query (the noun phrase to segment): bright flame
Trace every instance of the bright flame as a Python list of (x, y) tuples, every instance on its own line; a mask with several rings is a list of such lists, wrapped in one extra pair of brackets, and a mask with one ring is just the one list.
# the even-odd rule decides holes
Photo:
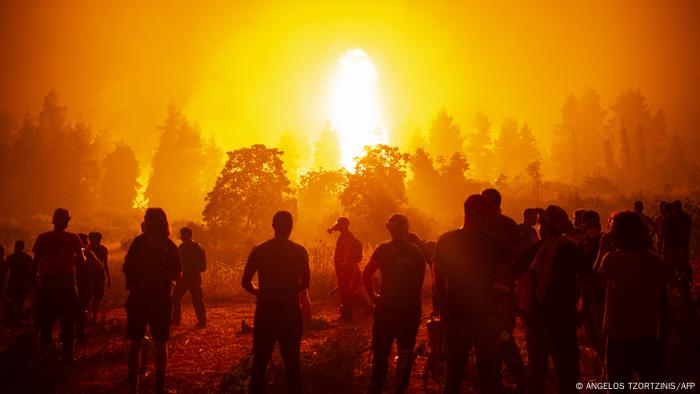
[(338, 73), (336, 77), (332, 98), (332, 124), (338, 133), (342, 157), (342, 166), (351, 171), (354, 167), (354, 158), (363, 154), (365, 146), (386, 143), (388, 139), (387, 134), (381, 124), (380, 107), (377, 96), (376, 87), (377, 72), (374, 65), (368, 55), (360, 49), (353, 49), (346, 52), (341, 59)]

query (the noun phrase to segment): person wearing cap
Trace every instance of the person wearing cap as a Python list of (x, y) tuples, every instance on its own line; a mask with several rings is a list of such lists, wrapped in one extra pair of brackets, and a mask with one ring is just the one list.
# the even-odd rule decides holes
[(62, 354), (65, 361), (73, 362), (74, 328), (79, 309), (76, 288), (76, 268), (84, 264), (85, 260), (82, 250), (83, 244), (77, 235), (66, 231), (70, 218), (68, 210), (59, 207), (54, 213), (52, 223), (55, 229), (38, 235), (32, 250), (39, 277), (40, 289), (37, 304), (37, 317), (39, 322), (41, 343), (51, 347), (53, 327), (56, 319), (60, 320), (60, 327), (62, 347)]
[(341, 302), (340, 310), (341, 314), (340, 319), (346, 321), (351, 321), (353, 318), (353, 307), (355, 296), (355, 291), (358, 284), (356, 278), (359, 271), (359, 264), (362, 259), (362, 244), (349, 230), (350, 220), (345, 217), (340, 217), (334, 226), (328, 229), (329, 234), (337, 230), (340, 234), (337, 240), (334, 256), (334, 263), (336, 271)]
[(511, 267), (511, 273), (518, 281), (517, 291), (526, 326), (526, 342), (528, 357), (529, 392), (544, 393), (549, 359), (551, 356), (558, 379), (558, 393), (574, 393), (579, 376), (579, 352), (576, 331), (586, 311), (577, 311), (577, 304), (580, 298), (578, 282), (585, 279), (590, 271), (590, 266), (584, 254), (567, 234), (573, 227), (566, 212), (558, 206), (549, 205), (540, 218), (540, 241), (522, 252)]
[(128, 296), (126, 304), (127, 326), (127, 337), (130, 341), (128, 360), (128, 392), (138, 392), (138, 377), (141, 349), (147, 326), (154, 341), (156, 353), (155, 362), (155, 383), (156, 393), (164, 393), (167, 362), (167, 344), (170, 334), (173, 283), (180, 279), (182, 269), (177, 247), (170, 237), (170, 226), (165, 211), (160, 208), (147, 208), (141, 228), (143, 232), (133, 240), (125, 256), (122, 269), (125, 275)]
[(474, 346), (477, 360), (477, 375), (480, 393), (502, 393), (499, 351), (499, 337), (500, 327), (498, 277), (507, 261), (507, 254), (499, 238), (487, 232), (487, 221), (495, 210), (494, 205), (484, 196), (475, 194), (468, 197), (464, 204), (464, 223), (463, 228), (446, 233), (439, 238), (435, 249), (433, 261), (434, 273), (434, 309), (438, 312), (445, 327), (445, 354), (447, 366), (444, 393), (458, 393), (464, 376), (470, 348)]
[[(388, 367), (388, 360), (393, 342), (397, 342), (398, 355), (395, 393), (403, 393), (408, 386), (413, 359), (413, 352), (421, 316), (421, 294), (426, 264), (423, 253), (409, 236), (409, 220), (404, 214), (395, 213), (387, 220), (386, 227), (391, 236), (391, 240), (380, 244), (372, 255), (362, 274), (362, 281), (371, 299), (376, 306), (375, 310), (372, 341), (373, 359), (370, 393), (382, 393)], [(381, 275), (381, 292), (377, 293), (372, 282), (372, 275), (378, 270)]]
[[(250, 393), (262, 393), (266, 392), (267, 374), (267, 366), (271, 357), (275, 344), (279, 343), (280, 352), (284, 362), (288, 393), (302, 393), (300, 350), (303, 326), (299, 294), (309, 288), (310, 275), (308, 254), (305, 248), (289, 239), (293, 226), (293, 217), (288, 211), (279, 211), (273, 217), (272, 224), (274, 231), (273, 238), (253, 248), (248, 258), (240, 284), (244, 289), (257, 297), (257, 302), (254, 320), (253, 347), (253, 362), (250, 387)], [(252, 279), (256, 272), (258, 276), (258, 286), (253, 285)]]

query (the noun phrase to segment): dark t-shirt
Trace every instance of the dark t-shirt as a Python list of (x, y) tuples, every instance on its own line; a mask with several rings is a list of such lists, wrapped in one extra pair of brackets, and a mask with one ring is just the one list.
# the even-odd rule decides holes
[(246, 274), (253, 275), (256, 271), (258, 275), (259, 300), (290, 301), (298, 304), (298, 294), (301, 289), (301, 284), (304, 280), (308, 284), (309, 276), (309, 270), (308, 253), (304, 247), (290, 240), (272, 239), (254, 247), (249, 256), (244, 272), (244, 278)]
[(534, 228), (524, 223), (518, 225), (520, 236), (520, 249), (522, 250), (536, 243), (539, 239), (537, 232)]
[(437, 290), (436, 301), (443, 313), (442, 318), (449, 322), (464, 322), (477, 318), (496, 317), (498, 313), (498, 296), (493, 286), (497, 281), (499, 264), (505, 264), (507, 255), (499, 238), (478, 230), (470, 230), (460, 229), (442, 235), (437, 243), (434, 258), (436, 281), (445, 280), (445, 293), (441, 296)]
[(662, 220), (661, 228), (663, 239), (663, 243), (662, 247), (665, 249), (672, 248), (688, 248), (690, 239), (691, 227), (691, 222), (690, 217), (684, 213), (682, 214), (672, 214), (664, 216)]
[(31, 277), (31, 273), (32, 257), (25, 253), (14, 253), (7, 258), (6, 263), (9, 271), (8, 288), (8, 295), (18, 290), (22, 289), (26, 290), (29, 285)]
[(125, 257), (123, 268), (126, 278), (126, 288), (133, 294), (156, 294), (161, 295), (170, 293), (172, 282), (179, 280), (181, 271), (181, 263), (176, 245), (170, 239), (156, 237), (145, 234), (141, 234), (134, 239)]
[(49, 231), (38, 236), (33, 248), (33, 252), (37, 260), (39, 273), (41, 277), (60, 276), (70, 276), (74, 275), (76, 268), (76, 255), (82, 252), (83, 245), (80, 239), (76, 234), (64, 231)]
[(92, 263), (96, 263), (91, 266), (91, 279), (97, 283), (103, 283), (105, 279), (106, 272), (108, 269), (108, 249), (103, 245), (92, 245), (87, 249), (92, 252), (97, 260)]
[(201, 274), (206, 268), (205, 250), (196, 242), (182, 242), (178, 248), (182, 264), (183, 272), (183, 279), (197, 279), (201, 278)]
[(495, 214), (487, 220), (486, 232), (498, 238), (500, 241), (505, 254), (503, 256), (508, 264), (512, 263), (515, 259), (520, 251), (520, 230), (516, 222), (512, 219), (502, 214)]
[[(582, 251), (570, 240), (561, 244), (554, 254), (554, 260), (550, 284), (541, 300), (537, 300), (534, 294), (532, 295), (533, 303), (529, 311), (529, 315), (534, 318), (551, 319), (551, 323), (569, 325), (574, 323), (576, 315), (576, 308), (579, 296), (576, 284), (576, 280), (582, 278), (590, 272), (590, 265)], [(544, 241), (540, 241), (522, 252), (511, 267), (511, 272), (516, 279), (528, 270)], [(533, 293), (537, 287), (536, 282), (538, 278), (534, 277), (534, 282), (532, 287)]]
[(378, 263), (381, 276), (381, 294), (379, 306), (400, 309), (421, 310), (421, 293), (425, 271), (425, 259), (420, 249), (414, 244), (408, 241), (402, 241), (392, 240), (392, 241), (380, 244), (372, 255), (371, 260)]

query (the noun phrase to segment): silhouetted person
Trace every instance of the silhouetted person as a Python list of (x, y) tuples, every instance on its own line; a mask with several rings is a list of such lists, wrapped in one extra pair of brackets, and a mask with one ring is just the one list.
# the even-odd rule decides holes
[[(266, 392), (267, 368), (275, 343), (279, 343), (280, 352), (285, 365), (288, 393), (301, 393), (302, 389), (301, 381), (300, 350), (302, 331), (302, 314), (299, 301), (299, 293), (309, 288), (310, 273), (307, 250), (302, 246), (289, 240), (293, 225), (292, 215), (286, 211), (279, 211), (273, 216), (272, 225), (274, 232), (274, 238), (254, 247), (250, 254), (242, 276), (241, 284), (244, 289), (257, 297), (257, 303), (254, 321), (253, 362), (250, 393), (262, 393)], [(256, 272), (258, 276), (258, 286), (253, 285), (252, 279)]]
[[(582, 296), (584, 305), (582, 309), (587, 311), (583, 322), (587, 340), (589, 345), (594, 349), (602, 364), (604, 360), (604, 352), (605, 342), (602, 332), (603, 315), (605, 295), (605, 284), (601, 277), (595, 274), (588, 276), (586, 280), (582, 285)], [(599, 213), (595, 211), (589, 210), (582, 215), (581, 224), (581, 228), (583, 232), (583, 238), (578, 244), (586, 259), (587, 269), (592, 271), (598, 257), (602, 237), (600, 217)]]
[(640, 215), (650, 235), (652, 235), (656, 232), (654, 219), (644, 214), (644, 203), (640, 200), (634, 201), (634, 211)]
[(539, 241), (539, 237), (534, 227), (536, 226), (538, 217), (537, 212), (534, 208), (526, 208), (523, 213), (523, 222), (520, 224), (518, 226), (520, 233), (520, 250), (524, 249), (530, 246)]
[(582, 208), (578, 208), (573, 211), (573, 225), (566, 234), (576, 243), (580, 242), (584, 237), (582, 228), (581, 227), (582, 222), (582, 218), (586, 211), (586, 209)]
[(179, 280), (181, 273), (181, 264), (177, 246), (169, 237), (170, 228), (166, 214), (161, 208), (148, 208), (145, 213), (144, 220), (141, 227), (143, 232), (132, 241), (124, 260), (123, 270), (126, 280), (126, 288), (129, 292), (126, 304), (127, 322), (127, 336), (130, 341), (128, 364), (129, 392), (138, 392), (138, 377), (141, 348), (147, 325), (154, 341), (156, 353), (155, 361), (156, 371), (156, 392), (160, 393), (165, 392), (165, 378), (167, 362), (167, 342), (169, 338), (172, 301), (171, 296), (173, 282)]
[(613, 218), (611, 233), (612, 241), (616, 249), (605, 256), (602, 263), (601, 275), (606, 279), (607, 286), (605, 304), (604, 332), (607, 336), (607, 362), (608, 380), (612, 383), (631, 381), (632, 372), (636, 372), (641, 382), (655, 382), (660, 380), (660, 367), (662, 358), (659, 349), (659, 330), (665, 297), (665, 276), (660, 257), (651, 251), (652, 243), (645, 223), (636, 212), (627, 211), (616, 214)]
[(474, 347), (476, 352), (478, 381), (480, 393), (498, 393), (502, 391), (499, 354), (501, 317), (499, 313), (499, 299), (493, 285), (497, 284), (500, 266), (505, 265), (506, 253), (500, 240), (486, 231), (487, 221), (496, 209), (486, 197), (479, 195), (472, 195), (464, 203), (464, 225), (461, 229), (448, 232), (440, 237), (435, 248), (434, 261), (434, 309), (440, 313), (445, 329), (445, 353), (447, 368), (444, 393), (458, 393), (464, 376), (470, 348)]
[(88, 317), (89, 309), (93, 299), (94, 295), (93, 291), (94, 287), (93, 281), (94, 277), (94, 271), (102, 268), (101, 263), (94, 253), (87, 248), (88, 242), (88, 236), (83, 233), (79, 233), (78, 235), (85, 248), (83, 248), (83, 254), (85, 258), (85, 263), (81, 265), (77, 268), (77, 283), (79, 312), (77, 318), (77, 343), (81, 344), (86, 341), (86, 328)]
[(528, 357), (529, 389), (531, 393), (544, 393), (549, 359), (551, 356), (557, 374), (560, 393), (573, 393), (579, 376), (579, 352), (576, 333), (579, 322), (586, 311), (578, 312), (577, 307), (579, 296), (577, 281), (587, 275), (589, 266), (583, 253), (566, 234), (573, 228), (566, 212), (559, 207), (550, 205), (540, 219), (540, 229), (541, 241), (523, 251), (511, 268), (513, 275), (519, 279), (519, 297), (525, 320)]
[(22, 312), (24, 304), (31, 282), (31, 272), (32, 258), (24, 252), (25, 245), (24, 241), (16, 241), (14, 247), (14, 253), (7, 258), (6, 262), (8, 274), (6, 297), (6, 309), (8, 326), (13, 327), (17, 325), (21, 322)]
[(188, 290), (191, 295), (193, 304), (198, 322), (197, 327), (201, 328), (206, 326), (206, 313), (201, 284), (201, 273), (206, 270), (206, 259), (204, 249), (196, 242), (192, 241), (192, 230), (184, 226), (180, 231), (180, 238), (182, 242), (178, 248), (182, 265), (183, 274), (181, 279), (177, 284), (174, 291), (173, 300), (173, 315), (172, 320), (174, 325), (179, 325), (181, 318), (181, 300)]
[(37, 320), (39, 321), (42, 345), (51, 346), (53, 327), (56, 319), (60, 320), (60, 326), (63, 358), (67, 361), (73, 361), (74, 324), (79, 313), (78, 297), (76, 291), (76, 268), (86, 263), (82, 251), (83, 245), (80, 239), (76, 234), (65, 231), (70, 220), (69, 212), (65, 209), (57, 208), (54, 213), (52, 222), (55, 230), (40, 234), (37, 238), (33, 247), (34, 259), (37, 265), (40, 287), (37, 303)]
[[(393, 342), (397, 342), (398, 355), (395, 393), (403, 393), (408, 386), (413, 359), (413, 352), (421, 316), (421, 294), (425, 270), (425, 257), (414, 240), (409, 240), (409, 220), (404, 214), (393, 214), (385, 225), (391, 236), (391, 241), (380, 244), (374, 252), (362, 275), (363, 283), (370, 297), (376, 306), (372, 337), (373, 363), (370, 393), (382, 393), (388, 367), (388, 360)], [(372, 283), (372, 275), (379, 269), (381, 276), (381, 293), (377, 293)]]
[(94, 254), (97, 259), (98, 264), (92, 265), (90, 273), (91, 279), (92, 299), (88, 309), (88, 319), (93, 322), (96, 322), (100, 309), (101, 302), (104, 299), (105, 287), (111, 287), (112, 282), (108, 259), (108, 250), (105, 246), (101, 244), (102, 238), (102, 234), (98, 232), (92, 232), (88, 234), (89, 241), (88, 246), (88, 250)]
[(358, 265), (362, 259), (362, 245), (358, 239), (349, 231), (349, 219), (342, 217), (337, 220), (335, 225), (328, 230), (328, 232), (338, 231), (340, 235), (337, 240), (334, 256), (334, 261), (338, 282), (338, 289), (340, 294), (341, 304), (341, 320), (352, 321), (356, 286), (359, 285), (357, 279), (359, 271)]
[(686, 213), (682, 211), (682, 203), (679, 201), (672, 203), (666, 203), (664, 206), (665, 215), (662, 221), (662, 227), (661, 231), (663, 240), (662, 245), (662, 255), (665, 267), (670, 272), (674, 274), (675, 281), (678, 287), (683, 300), (689, 302), (691, 297), (692, 271), (689, 260), (689, 250), (692, 227), (691, 219)]
[[(495, 189), (486, 189), (480, 193), (487, 198), (496, 209), (490, 213), (486, 223), (486, 231), (500, 240), (505, 253), (505, 263), (502, 267), (502, 272), (499, 272), (499, 281), (506, 286), (500, 287), (499, 300), (499, 307), (501, 319), (500, 330), (500, 357), (515, 381), (519, 392), (523, 392), (525, 388), (525, 370), (519, 350), (512, 333), (515, 327), (515, 320), (518, 309), (514, 291), (515, 283), (507, 270), (522, 249), (522, 227), (518, 226), (514, 220), (501, 213), (501, 194)], [(536, 219), (536, 210), (527, 215), (529, 220)], [(531, 226), (532, 232), (536, 233)]]
[(663, 219), (665, 215), (664, 207), (666, 203), (665, 201), (659, 201), (657, 206), (658, 208), (658, 214), (654, 218), (654, 222), (656, 233), (656, 241), (655, 243), (656, 251), (660, 253), (662, 252), (663, 241), (662, 226)]

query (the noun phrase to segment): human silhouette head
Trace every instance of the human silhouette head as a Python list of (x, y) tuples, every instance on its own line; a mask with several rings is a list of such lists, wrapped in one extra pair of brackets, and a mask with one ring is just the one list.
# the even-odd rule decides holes
[(615, 214), (612, 219), (612, 224), (610, 233), (613, 244), (615, 248), (638, 250), (648, 250), (653, 245), (647, 228), (641, 216), (635, 212), (631, 211), (623, 211)]
[(79, 233), (78, 236), (80, 239), (84, 247), (85, 246), (88, 244), (88, 235), (84, 233)]
[(180, 239), (184, 242), (188, 242), (192, 240), (193, 234), (191, 229), (187, 227), (184, 227), (180, 229)]
[(582, 217), (585, 213), (587, 211), (583, 208), (579, 208), (574, 210), (573, 215), (573, 227), (575, 228), (579, 228), (581, 227)]
[(673, 202), (673, 208), (676, 213), (682, 213), (683, 211), (683, 205), (681, 201), (680, 200), (676, 200), (674, 201)]
[(395, 213), (390, 216), (385, 225), (388, 231), (390, 232), (392, 239), (406, 239), (408, 236), (410, 227), (408, 218), (406, 215), (399, 213)]
[(64, 230), (66, 229), (71, 218), (69, 213), (67, 209), (61, 208), (57, 208), (54, 212), (52, 222), (56, 230)]
[(166, 213), (162, 208), (148, 208), (144, 215), (144, 221), (142, 224), (142, 229), (145, 234), (159, 238), (167, 238), (170, 234), (170, 227)]
[(638, 200), (634, 202), (634, 211), (641, 215), (643, 213), (644, 205), (642, 201)]
[(502, 199), (502, 197), (499, 191), (493, 188), (487, 188), (481, 192), (481, 195), (487, 198), (496, 209), (500, 211)]
[(282, 238), (286, 239), (290, 236), (293, 226), (293, 219), (291, 213), (287, 211), (279, 211), (274, 214), (272, 221), (272, 225), (275, 234), (275, 238)]
[(15, 242), (14, 247), (14, 252), (17, 253), (22, 253), (24, 250), (25, 246), (25, 242), (21, 240), (19, 240)]
[(672, 203), (668, 202), (667, 202), (663, 204), (663, 209), (662, 211), (664, 215), (669, 215), (674, 213), (674, 207)]
[(498, 210), (489, 199), (482, 194), (472, 194), (464, 201), (464, 228), (483, 228), (485, 225), (489, 215), (490, 215)]
[(523, 223), (531, 227), (536, 225), (537, 223), (538, 216), (537, 211), (533, 208), (528, 208), (524, 210), (523, 215)]
[(103, 235), (99, 232), (89, 232), (88, 237), (90, 245), (94, 245), (97, 246), (101, 244), (102, 236)]
[(540, 219), (541, 228), (540, 229), (542, 239), (552, 236), (556, 236), (568, 233), (573, 229), (573, 225), (569, 219), (566, 211), (560, 207), (555, 205), (549, 205), (544, 211), (543, 215)]
[(587, 210), (583, 215), (581, 220), (582, 222), (581, 226), (583, 231), (586, 236), (593, 239), (598, 237), (601, 232), (601, 227), (600, 216), (598, 212), (591, 210)]
[(337, 219), (337, 221), (332, 227), (327, 230), (329, 234), (335, 231), (339, 231), (341, 233), (345, 233), (345, 232), (349, 231), (349, 227), (350, 223), (349, 219), (346, 217), (341, 217)]

